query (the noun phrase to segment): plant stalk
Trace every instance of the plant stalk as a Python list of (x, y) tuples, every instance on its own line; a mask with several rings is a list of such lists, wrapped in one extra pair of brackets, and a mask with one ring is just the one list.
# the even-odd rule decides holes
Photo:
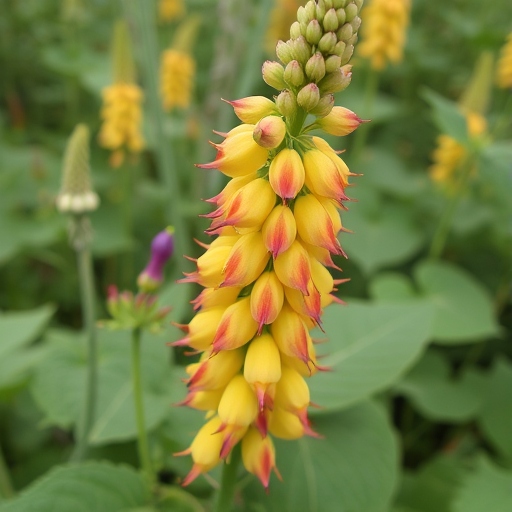
[(237, 481), (236, 477), (238, 468), (241, 458), (241, 449), (240, 444), (237, 444), (231, 453), (230, 462), (228, 463), (224, 463), (221, 480), (221, 486), (218, 493), (216, 502), (214, 512), (229, 512), (232, 510), (233, 504)]
[(12, 498), (15, 494), (15, 492), (11, 480), (8, 468), (4, 457), (3, 452), (0, 445), (0, 496), (1, 496), (7, 499)]

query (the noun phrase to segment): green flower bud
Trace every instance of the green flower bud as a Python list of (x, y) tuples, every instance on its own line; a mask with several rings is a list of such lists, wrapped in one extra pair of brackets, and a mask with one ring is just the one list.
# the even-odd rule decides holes
[(294, 40), (289, 42), (290, 48), (291, 46), (293, 58), (303, 65), (307, 62), (311, 55), (311, 51), (312, 51), (311, 47), (303, 36), (301, 36)]
[(318, 52), (310, 58), (306, 64), (305, 69), (307, 77), (311, 80), (315, 82), (319, 82), (325, 75), (326, 71), (326, 66), (325, 61), (321, 53)]
[(316, 11), (316, 5), (314, 1), (310, 0), (305, 6), (305, 10), (309, 20), (311, 20), (315, 19)]
[(270, 86), (280, 91), (286, 88), (286, 84), (283, 77), (284, 73), (284, 69), (282, 65), (277, 62), (267, 60), (262, 67), (262, 73), (264, 81)]
[(257, 123), (253, 132), (253, 138), (256, 143), (264, 148), (271, 149), (278, 147), (283, 140), (286, 134), (286, 125), (282, 118), (278, 116), (271, 115), (263, 118)]
[(310, 22), (307, 27), (306, 34), (306, 39), (309, 43), (313, 45), (317, 45), (320, 40), (322, 36), (322, 29), (319, 22), (315, 19)]
[(345, 7), (346, 19), (347, 22), (351, 22), (357, 15), (359, 11), (358, 7), (353, 3), (350, 4)]
[(348, 40), (347, 41), (347, 46), (355, 46), (358, 40), (358, 36), (359, 35), (355, 34)]
[(297, 103), (307, 112), (311, 111), (312, 109), (316, 107), (319, 102), (320, 98), (320, 92), (318, 86), (312, 83), (307, 85), (298, 92), (297, 99)]
[(293, 92), (288, 90), (284, 90), (276, 97), (276, 105), (279, 111), (283, 116), (288, 117), (292, 116), (296, 113), (297, 109), (297, 100)]
[(337, 37), (339, 41), (347, 41), (353, 34), (353, 30), (352, 26), (348, 23), (346, 23), (338, 30), (337, 35)]
[(308, 16), (304, 7), (302, 6), (301, 5), (298, 9), (297, 14), (297, 19), (302, 25), (303, 23), (305, 24), (309, 23), (310, 19), (309, 21)]
[(338, 9), (336, 12), (337, 17), (338, 21), (338, 25), (341, 26), (346, 22), (346, 14), (344, 9)]
[(316, 8), (316, 19), (322, 22), (324, 18), (326, 11), (325, 3), (324, 0), (318, 0), (318, 2)]
[(352, 74), (350, 65), (347, 65), (325, 76), (323, 80), (320, 81), (318, 85), (323, 96), (325, 94), (339, 92), (345, 89), (350, 83)]
[(354, 52), (354, 46), (352, 45), (347, 45), (341, 59), (342, 59), (342, 65), (343, 65), (347, 64), (350, 60)]
[(307, 31), (307, 29), (308, 23), (300, 22), (300, 27), (301, 35), (305, 37), (306, 37)]
[(341, 57), (340, 57), (336, 55), (332, 55), (325, 60), (325, 65), (326, 73), (330, 73), (335, 71), (341, 67)]
[(299, 22), (297, 21), (296, 21), (291, 25), (290, 30), (290, 38), (293, 39), (297, 38), (302, 35), (301, 32), (301, 26)]
[(354, 0), (354, 2), (356, 5), (359, 11), (360, 11), (363, 4), (364, 0)]
[(344, 52), (346, 47), (346, 43), (342, 41), (339, 41), (335, 46), (332, 53), (333, 53), (341, 58)]
[(322, 118), (328, 115), (332, 111), (334, 104), (335, 99), (333, 94), (327, 94), (320, 99), (316, 107), (309, 112), (317, 117)]
[(293, 58), (292, 50), (288, 44), (281, 40), (277, 42), (276, 48), (276, 52), (277, 56), (281, 61), (284, 64), (288, 64)]
[(304, 73), (301, 66), (299, 62), (295, 60), (288, 63), (284, 71), (284, 79), (287, 84), (291, 87), (300, 87), (303, 83), (305, 78)]
[(358, 31), (361, 25), (361, 18), (357, 16), (350, 22), (350, 24), (355, 34)]
[(319, 50), (323, 53), (332, 53), (333, 50), (337, 42), (336, 35), (332, 32), (328, 32), (323, 35), (318, 44), (318, 46)]
[(332, 8), (333, 8), (334, 4), (333, 0), (325, 0), (324, 3), (325, 3), (325, 7), (326, 11)]
[(333, 0), (333, 5), (335, 9), (345, 8), (349, 0)]
[(323, 26), (325, 31), (331, 32), (335, 32), (338, 28), (339, 24), (336, 12), (334, 9), (330, 9), (325, 15), (324, 19), (323, 20)]

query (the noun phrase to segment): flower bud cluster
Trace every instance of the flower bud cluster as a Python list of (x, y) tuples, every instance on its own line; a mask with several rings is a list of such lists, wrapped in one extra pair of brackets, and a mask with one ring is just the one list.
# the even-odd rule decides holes
[[(186, 346), (201, 354), (199, 361), (188, 365), (187, 394), (182, 404), (207, 412), (208, 422), (201, 428), (189, 448), (182, 453), (192, 455), (193, 467), (182, 483), (188, 484), (227, 458), (234, 446), (240, 442), (244, 467), (268, 487), (272, 470), (277, 473), (273, 438), (296, 439), (305, 435), (316, 436), (308, 418), (310, 399), (307, 379), (323, 368), (318, 363), (310, 330), (321, 326), (323, 309), (333, 302), (341, 302), (334, 293), (343, 280), (333, 278), (327, 267), (339, 270), (331, 255), (346, 256), (337, 237), (343, 228), (339, 214), (348, 198), (345, 193), (351, 173), (346, 164), (324, 139), (307, 134), (314, 127), (337, 136), (348, 135), (363, 121), (349, 109), (334, 106), (333, 92), (350, 81), (350, 74), (343, 65), (350, 56), (344, 50), (354, 43), (359, 22), (358, 14), (361, 2), (342, 0), (317, 0), (298, 10), (298, 22), (292, 25), (290, 41), (278, 43), (277, 52), (284, 65), (269, 61), (263, 66), (264, 79), (282, 91), (274, 101), (258, 96), (229, 102), (242, 123), (227, 133), (220, 144), (212, 144), (217, 150), (216, 160), (198, 167), (218, 170), (231, 179), (220, 193), (208, 200), (216, 208), (204, 216), (212, 221), (207, 233), (216, 236), (210, 244), (199, 244), (207, 250), (195, 261), (197, 268), (180, 281), (196, 283), (205, 288), (193, 302), (196, 314), (188, 324), (179, 326), (185, 334), (173, 346)], [(303, 127), (307, 111), (319, 117), (315, 123)]]
[(276, 54), (281, 62), (268, 61), (262, 66), (263, 78), (268, 85), (280, 91), (284, 97), (278, 103), (280, 113), (286, 117), (296, 114), (298, 107), (321, 118), (328, 114), (333, 104), (332, 94), (343, 90), (349, 85), (351, 77), (351, 67), (348, 63), (353, 53), (361, 21), (358, 15), (362, 4), (362, 0), (311, 0), (304, 6), (299, 7), (297, 14), (297, 21), (291, 25), (289, 41), (279, 41), (276, 47)]
[(163, 52), (161, 60), (160, 75), (160, 90), (164, 109), (168, 111), (175, 107), (185, 108), (189, 107), (194, 83), (195, 69), (195, 61), (189, 53), (171, 48)]

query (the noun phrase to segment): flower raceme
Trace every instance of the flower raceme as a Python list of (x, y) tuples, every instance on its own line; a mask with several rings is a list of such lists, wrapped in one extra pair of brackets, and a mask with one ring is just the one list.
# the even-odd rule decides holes
[[(322, 310), (333, 302), (342, 302), (333, 294), (344, 280), (334, 280), (326, 266), (337, 269), (331, 255), (345, 255), (338, 239), (342, 227), (340, 212), (348, 198), (345, 192), (352, 174), (341, 157), (322, 137), (309, 135), (310, 130), (321, 130), (336, 136), (345, 136), (355, 130), (363, 120), (344, 107), (335, 107), (333, 94), (348, 86), (351, 74), (349, 63), (360, 22), (358, 14), (363, 1), (317, 0), (300, 7), (288, 41), (278, 42), (277, 53), (281, 62), (267, 62), (263, 67), (263, 79), (280, 92), (274, 102), (258, 95), (229, 102), (242, 124), (222, 135), (223, 142), (212, 144), (217, 151), (215, 161), (197, 166), (206, 169), (217, 169), (231, 179), (223, 190), (208, 201), (214, 205), (213, 211), (204, 216), (212, 220), (207, 233), (216, 236), (210, 244), (198, 243), (206, 250), (196, 261), (196, 270), (186, 274), (182, 282), (197, 283), (205, 288), (193, 302), (196, 313), (188, 325), (179, 325), (185, 335), (173, 345), (190, 347), (201, 354), (199, 361), (188, 365), (187, 394), (182, 404), (207, 412), (208, 422), (201, 428), (189, 448), (182, 453), (192, 455), (193, 467), (184, 480), (184, 486), (228, 458), (232, 449), (240, 442), (244, 467), (268, 487), (272, 470), (278, 475), (273, 437), (292, 440), (306, 435), (316, 436), (308, 418), (310, 399), (307, 379), (323, 368), (318, 363), (310, 331), (316, 326), (322, 327)], [(317, 118), (312, 124), (304, 126), (308, 113)]]

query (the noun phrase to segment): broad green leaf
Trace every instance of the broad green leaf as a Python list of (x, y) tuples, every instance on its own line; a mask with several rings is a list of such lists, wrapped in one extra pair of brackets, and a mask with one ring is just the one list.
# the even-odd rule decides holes
[(468, 132), (466, 120), (457, 104), (444, 98), (430, 89), (424, 88), (422, 92), (422, 96), (430, 105), (433, 109), (432, 115), (435, 122), (441, 133), (448, 135), (464, 145), (468, 143)]
[(433, 334), (435, 341), (444, 344), (455, 344), (476, 342), (498, 333), (498, 328), (494, 316), (492, 301), (487, 291), (469, 274), (463, 270), (451, 264), (444, 262), (424, 261), (417, 266), (414, 273), (418, 286), (422, 291), (423, 296), (431, 301), (435, 307), (436, 311)]
[(341, 234), (340, 241), (349, 258), (354, 260), (361, 268), (365, 274), (371, 274), (378, 269), (402, 263), (408, 260), (421, 249), (425, 238), (419, 227), (414, 224), (406, 208), (397, 204), (385, 204), (374, 192), (362, 188), (351, 195), (360, 202), (350, 204), (350, 210), (343, 214), (343, 223), (346, 228), (353, 230), (354, 234)]
[(450, 378), (450, 367), (447, 360), (442, 355), (429, 350), (414, 368), (395, 386), (398, 392), (408, 397), (422, 414), (435, 421), (452, 422), (461, 422), (470, 420), (476, 416), (482, 405), (485, 379), (482, 375), (471, 369), (463, 373), (462, 377), (456, 379)]
[(453, 512), (509, 512), (512, 510), (512, 472), (499, 469), (483, 457), (479, 462), (477, 470), (466, 478), (454, 502), (453, 508)]
[(512, 365), (504, 360), (500, 358), (496, 363), (488, 379), (485, 394), (483, 407), (480, 415), (479, 422), (485, 434), (490, 441), (499, 451), (512, 460)]
[(193, 495), (179, 487), (174, 486), (172, 487), (167, 487), (161, 490), (162, 498), (155, 510), (159, 512), (204, 512), (205, 508), (201, 504)]
[[(85, 393), (85, 380), (87, 363), (85, 340), (80, 336), (67, 333), (58, 333), (51, 336), (50, 343), (53, 349), (44, 362), (39, 365), (31, 386), (32, 394), (45, 415), (45, 423), (70, 428), (80, 416)], [(96, 420), (91, 431), (90, 441), (94, 444), (126, 440), (136, 437), (136, 429), (133, 405), (130, 357), (130, 341), (128, 332), (99, 331), (99, 387)], [(164, 338), (145, 334), (142, 341), (142, 367), (144, 400), (147, 428), (152, 429), (162, 422), (170, 407), (169, 390), (172, 372), (170, 368), (170, 352), (166, 347)]]
[(378, 93), (374, 101), (370, 111), (368, 111), (368, 107), (364, 92), (356, 87), (351, 87), (343, 91), (343, 105), (350, 109), (364, 119), (370, 118), (373, 125), (397, 117), (400, 113), (400, 105), (395, 98), (384, 94)]
[(406, 275), (392, 272), (388, 272), (386, 273), (381, 273), (374, 277), (370, 283), (369, 287), (371, 297), (380, 302), (407, 302), (416, 297), (417, 297), (411, 281)]
[(463, 466), (456, 458), (445, 456), (439, 456), (422, 467), (415, 473), (408, 472), (403, 476), (400, 489), (396, 499), (398, 510), (421, 512), (452, 512), (451, 506), (456, 492), (467, 472)]
[(0, 512), (126, 512), (130, 509), (146, 503), (149, 499), (149, 493), (142, 479), (134, 470), (127, 467), (115, 466), (109, 463), (99, 463), (95, 462), (81, 465), (58, 467), (34, 483), (15, 499), (0, 504)]
[(318, 351), (327, 355), (321, 359), (321, 364), (330, 367), (331, 371), (319, 372), (309, 381), (313, 401), (322, 407), (318, 412), (341, 409), (365, 398), (389, 386), (399, 378), (419, 357), (431, 335), (432, 309), (430, 305), (423, 303), (411, 305), (376, 305), (361, 303), (350, 303), (345, 307), (333, 305), (326, 310), (323, 319), (323, 326), (327, 335), (330, 339), (329, 343), (318, 345)]
[(37, 338), (55, 311), (54, 306), (46, 305), (34, 310), (0, 313), (0, 390), (16, 386), (26, 378), (28, 370), (34, 366), (44, 355), (44, 349), (40, 347), (28, 347), (26, 346)]
[[(298, 441), (277, 441), (276, 446), (276, 463), (283, 478), (282, 483), (272, 476), (269, 494), (265, 494), (260, 483), (254, 480), (245, 492), (247, 503), (246, 510), (264, 510), (268, 512), (295, 512), (299, 511), (318, 512), (384, 512), (388, 510), (390, 500), (396, 484), (398, 464), (398, 449), (395, 435), (382, 409), (371, 402), (366, 402), (345, 411), (315, 418), (314, 427), (325, 439), (304, 438)], [(261, 508), (254, 508), (257, 503)]]

